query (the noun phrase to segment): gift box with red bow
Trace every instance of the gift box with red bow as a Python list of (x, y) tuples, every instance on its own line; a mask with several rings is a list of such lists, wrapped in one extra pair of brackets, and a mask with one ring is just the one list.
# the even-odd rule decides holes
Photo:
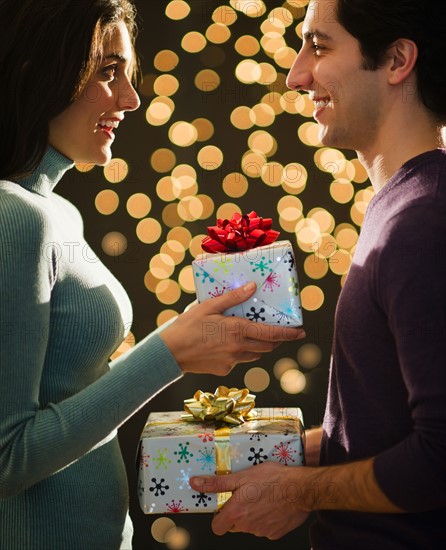
[(243, 317), (253, 321), (276, 325), (299, 326), (303, 325), (301, 303), (295, 259), (291, 243), (287, 240), (276, 241), (279, 233), (271, 229), (271, 218), (261, 218), (254, 212), (243, 216), (237, 213), (229, 220), (218, 220), (217, 226), (208, 228), (208, 236), (202, 241), (202, 247), (205, 253), (197, 257), (192, 263), (195, 287), (198, 301), (202, 302), (253, 281), (257, 284), (257, 292), (247, 301), (226, 311), (226, 315)]
[(228, 493), (212, 494), (193, 490), (189, 482), (190, 477), (197, 475), (225, 474), (239, 471), (267, 461), (274, 461), (290, 467), (304, 465), (304, 428), (301, 410), (297, 408), (255, 408), (254, 397), (248, 390), (219, 386), (214, 394), (198, 390), (192, 399), (184, 400), (185, 411), (175, 411), (150, 413), (141, 436), (139, 455), (138, 495), (141, 508), (145, 514), (188, 513), (214, 512), (219, 509), (232, 494)]

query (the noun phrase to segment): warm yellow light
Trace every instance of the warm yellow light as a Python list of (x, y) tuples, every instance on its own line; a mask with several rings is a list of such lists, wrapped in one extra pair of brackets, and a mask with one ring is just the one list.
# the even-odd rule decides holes
[(196, 128), (191, 124), (187, 122), (183, 121), (176, 121), (170, 128), (168, 134), (171, 142), (178, 146), (183, 147), (187, 147), (192, 145), (196, 142), (198, 135)]
[(260, 17), (266, 13), (266, 6), (262, 0), (230, 0), (230, 5), (236, 10), (241, 12), (249, 17), (255, 18)]
[(185, 219), (181, 218), (178, 212), (178, 207), (177, 203), (171, 203), (166, 206), (163, 210), (162, 215), (162, 221), (165, 226), (173, 228), (180, 226), (185, 223)]
[(177, 207), (179, 216), (184, 220), (188, 222), (192, 222), (198, 220), (201, 216), (203, 212), (203, 206), (201, 201), (197, 197), (193, 196), (186, 196), (180, 200)]
[(204, 194), (198, 194), (197, 197), (201, 202), (202, 204), (202, 213), (199, 219), (207, 219), (213, 215), (215, 207), (213, 199), (209, 196)]
[(166, 279), (170, 277), (174, 271), (175, 267), (175, 264), (172, 258), (168, 255), (164, 253), (160, 253), (152, 257), (149, 264), (149, 268), (154, 277), (160, 280)]
[(234, 172), (227, 175), (222, 182), (222, 186), (225, 193), (230, 197), (237, 198), (245, 195), (248, 190), (248, 180), (242, 173)]
[(124, 253), (127, 249), (128, 244), (127, 239), (122, 233), (115, 231), (107, 233), (102, 240), (102, 249), (107, 255), (112, 256), (118, 256)]
[(313, 279), (317, 280), (321, 279), (327, 275), (329, 269), (328, 262), (324, 259), (322, 259), (315, 254), (307, 256), (304, 262), (304, 270), (307, 276)]
[(299, 194), (305, 189), (308, 177), (308, 173), (306, 168), (302, 164), (298, 163), (290, 163), (285, 166), (283, 170), (282, 177), (282, 186), (284, 190), (288, 193), (293, 194)]
[(274, 52), (274, 59), (277, 65), (283, 68), (287, 69), (291, 68), (297, 56), (296, 50), (287, 46), (285, 46), (278, 49)]
[(192, 239), (191, 232), (187, 228), (181, 227), (175, 227), (170, 230), (167, 236), (167, 239), (180, 242), (184, 249), (188, 248)]
[(175, 166), (176, 162), (176, 157), (175, 153), (171, 150), (166, 148), (160, 148), (153, 152), (150, 159), (150, 163), (152, 167), (156, 172), (163, 173), (169, 172)]
[(178, 281), (180, 286), (183, 291), (187, 293), (193, 294), (195, 293), (194, 276), (192, 266), (188, 265), (183, 268), (180, 272)]
[(250, 128), (254, 125), (254, 121), (252, 120), (250, 115), (251, 111), (250, 107), (244, 106), (239, 106), (234, 109), (231, 114), (230, 119), (233, 126), (241, 130), (245, 130)]
[(128, 165), (126, 161), (120, 158), (113, 158), (103, 169), (105, 179), (111, 183), (119, 183), (123, 181), (127, 177), (129, 169)]
[(295, 394), (299, 393), (303, 391), (306, 385), (306, 379), (304, 374), (298, 370), (290, 369), (283, 374), (280, 379), (280, 385), (284, 392), (291, 394)]
[(119, 197), (117, 193), (112, 190), (107, 189), (98, 193), (95, 200), (95, 205), (98, 212), (104, 215), (110, 215), (114, 213), (117, 209), (119, 205)]
[(179, 0), (172, 0), (166, 7), (165, 13), (167, 17), (173, 20), (179, 20), (183, 19), (189, 15), (190, 11), (190, 6), (185, 1)]
[(260, 103), (253, 106), (250, 112), (250, 117), (256, 126), (265, 127), (269, 126), (273, 124), (276, 116), (274, 110), (270, 105), (264, 103)]
[(261, 75), (261, 69), (259, 65), (255, 60), (251, 59), (247, 59), (241, 61), (237, 66), (235, 72), (236, 76), (241, 83), (247, 84), (251, 84), (257, 82)]
[(219, 23), (213, 23), (207, 28), (206, 33), (206, 37), (208, 41), (217, 44), (221, 44), (227, 42), (231, 36), (231, 32), (229, 28), (225, 24)]
[(234, 213), (236, 213), (236, 212), (241, 214), (242, 212), (239, 206), (233, 203), (225, 203), (218, 208), (216, 216), (218, 220), (218, 218), (227, 219), (231, 219)]
[(258, 393), (266, 390), (270, 383), (270, 377), (268, 373), (264, 368), (258, 367), (253, 367), (246, 372), (244, 376), (244, 386), (248, 388), (252, 392)]
[(333, 215), (325, 209), (320, 207), (316, 207), (308, 212), (307, 217), (315, 221), (319, 226), (321, 233), (331, 233), (335, 226), (335, 221)]
[(176, 68), (179, 62), (179, 57), (174, 51), (170, 50), (160, 50), (156, 55), (154, 59), (154, 65), (156, 69), (163, 72), (167, 72), (171, 71)]
[(205, 69), (198, 72), (196, 76), (194, 81), (195, 85), (200, 91), (205, 92), (213, 92), (219, 86), (221, 81), (218, 73), (210, 69)]
[(197, 53), (201, 51), (206, 47), (207, 41), (205, 37), (200, 33), (196, 31), (191, 31), (186, 34), (183, 38), (181, 44), (182, 48), (186, 51), (190, 53)]
[(300, 139), (304, 144), (315, 147), (320, 147), (321, 145), (319, 138), (319, 128), (317, 123), (311, 122), (306, 122), (301, 125), (298, 130), (298, 135)]
[(244, 35), (239, 37), (236, 42), (234, 46), (235, 50), (241, 55), (245, 57), (251, 57), (257, 54), (260, 49), (260, 45), (258, 41), (254, 36), (248, 35)]
[(159, 282), (156, 287), (156, 294), (157, 298), (161, 303), (170, 305), (177, 302), (181, 295), (181, 288), (177, 282), (169, 279), (166, 279)]
[(130, 216), (134, 218), (139, 219), (146, 217), (149, 213), (151, 209), (152, 205), (151, 199), (147, 195), (143, 193), (137, 193), (128, 198), (127, 205), (127, 210)]
[(352, 255), (348, 251), (344, 250), (337, 250), (334, 255), (330, 257), (329, 262), (329, 266), (332, 272), (338, 275), (342, 275), (347, 274), (349, 270), (352, 262)]
[(228, 26), (232, 25), (237, 19), (237, 14), (234, 9), (227, 5), (221, 5), (213, 11), (212, 20), (216, 23), (221, 23)]
[(139, 222), (136, 229), (136, 233), (141, 242), (149, 244), (158, 241), (161, 236), (162, 230), (160, 223), (156, 219), (152, 218), (145, 218)]
[(164, 543), (166, 534), (170, 529), (176, 525), (172, 519), (165, 517), (160, 517), (155, 520), (152, 524), (151, 529), (151, 533), (153, 537), (157, 542)]
[(298, 364), (294, 359), (287, 357), (282, 357), (274, 363), (273, 372), (275, 377), (280, 380), (280, 379), (285, 372), (289, 370), (298, 368)]
[(214, 132), (214, 127), (213, 123), (209, 120), (205, 118), (198, 118), (192, 121), (192, 125), (196, 128), (197, 132), (197, 141), (203, 142), (209, 140), (213, 136)]
[(335, 228), (334, 234), (339, 248), (350, 251), (357, 243), (359, 236), (357, 231), (353, 225), (346, 223), (342, 223)]
[(303, 368), (308, 369), (312, 369), (319, 365), (322, 358), (322, 352), (320, 348), (315, 344), (310, 343), (306, 344), (303, 344), (299, 349), (297, 353), (297, 359), (299, 363)]
[(321, 288), (317, 286), (313, 285), (309, 285), (302, 289), (301, 294), (302, 307), (308, 311), (315, 311), (323, 305), (324, 301), (324, 294)]
[(161, 246), (160, 253), (169, 255), (172, 259), (176, 266), (177, 265), (183, 262), (185, 257), (185, 247), (180, 241), (167, 238), (169, 239)]
[(261, 174), (261, 178), (263, 182), (267, 185), (271, 187), (277, 187), (281, 185), (282, 181), (283, 167), (280, 163), (275, 161), (265, 163), (262, 167)]
[(352, 184), (349, 180), (343, 179), (335, 179), (330, 186), (330, 193), (333, 199), (337, 202), (341, 204), (345, 204), (351, 201), (353, 197), (354, 193), (354, 188)]
[[(172, 309), (167, 309), (162, 311), (158, 314), (156, 322), (158, 328), (164, 324), (169, 321), (173, 318), (178, 316), (178, 312)], [(153, 523), (152, 526), (153, 528)]]
[(154, 91), (157, 95), (169, 97), (173, 95), (178, 91), (179, 87), (179, 82), (177, 78), (172, 75), (168, 74), (163, 74), (156, 79), (154, 83)]
[(146, 112), (146, 118), (147, 122), (153, 126), (160, 126), (166, 123), (170, 118), (174, 112), (175, 106), (174, 102), (168, 97), (162, 96), (153, 99)]
[(241, 162), (243, 172), (249, 177), (256, 178), (260, 178), (262, 174), (262, 169), (266, 163), (266, 159), (264, 155), (250, 151), (249, 151), (243, 155)]
[(217, 146), (209, 145), (202, 148), (199, 152), (197, 156), (198, 163), (203, 169), (208, 170), (215, 170), (220, 167), (223, 161), (223, 153)]

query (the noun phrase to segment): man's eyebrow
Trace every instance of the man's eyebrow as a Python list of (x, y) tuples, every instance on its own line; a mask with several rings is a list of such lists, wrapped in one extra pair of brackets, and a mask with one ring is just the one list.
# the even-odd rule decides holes
[(304, 33), (303, 36), (305, 40), (312, 40), (313, 38), (320, 39), (328, 41), (332, 41), (333, 39), (331, 36), (321, 31), (317, 30), (311, 30)]

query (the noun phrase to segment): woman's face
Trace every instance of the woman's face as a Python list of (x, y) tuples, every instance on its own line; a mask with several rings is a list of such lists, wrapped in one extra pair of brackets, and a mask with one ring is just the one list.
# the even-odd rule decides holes
[(114, 131), (123, 119), (126, 111), (132, 111), (138, 108), (140, 104), (139, 98), (131, 83), (130, 74), (134, 62), (131, 42), (127, 28), (124, 22), (119, 22), (110, 40), (104, 44), (104, 60), (97, 71), (87, 83), (81, 95), (64, 111), (50, 122), (50, 144), (63, 155), (77, 163), (93, 163), (99, 165), (106, 165), (112, 159), (111, 146), (115, 138)]

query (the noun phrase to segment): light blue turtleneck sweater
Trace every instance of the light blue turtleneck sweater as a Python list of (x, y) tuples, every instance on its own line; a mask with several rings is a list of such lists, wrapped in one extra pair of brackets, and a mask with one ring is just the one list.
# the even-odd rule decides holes
[(84, 241), (82, 219), (74, 206), (53, 191), (65, 172), (74, 165), (51, 147), (36, 172), (18, 183), (0, 181), (0, 550), (99, 550), (130, 549), (132, 529), (128, 514), (128, 496), (126, 474), (115, 430), (161, 389), (181, 376), (181, 370), (157, 332), (151, 334), (130, 351), (109, 363), (109, 358), (129, 331), (132, 318), (131, 304), (123, 288)]

